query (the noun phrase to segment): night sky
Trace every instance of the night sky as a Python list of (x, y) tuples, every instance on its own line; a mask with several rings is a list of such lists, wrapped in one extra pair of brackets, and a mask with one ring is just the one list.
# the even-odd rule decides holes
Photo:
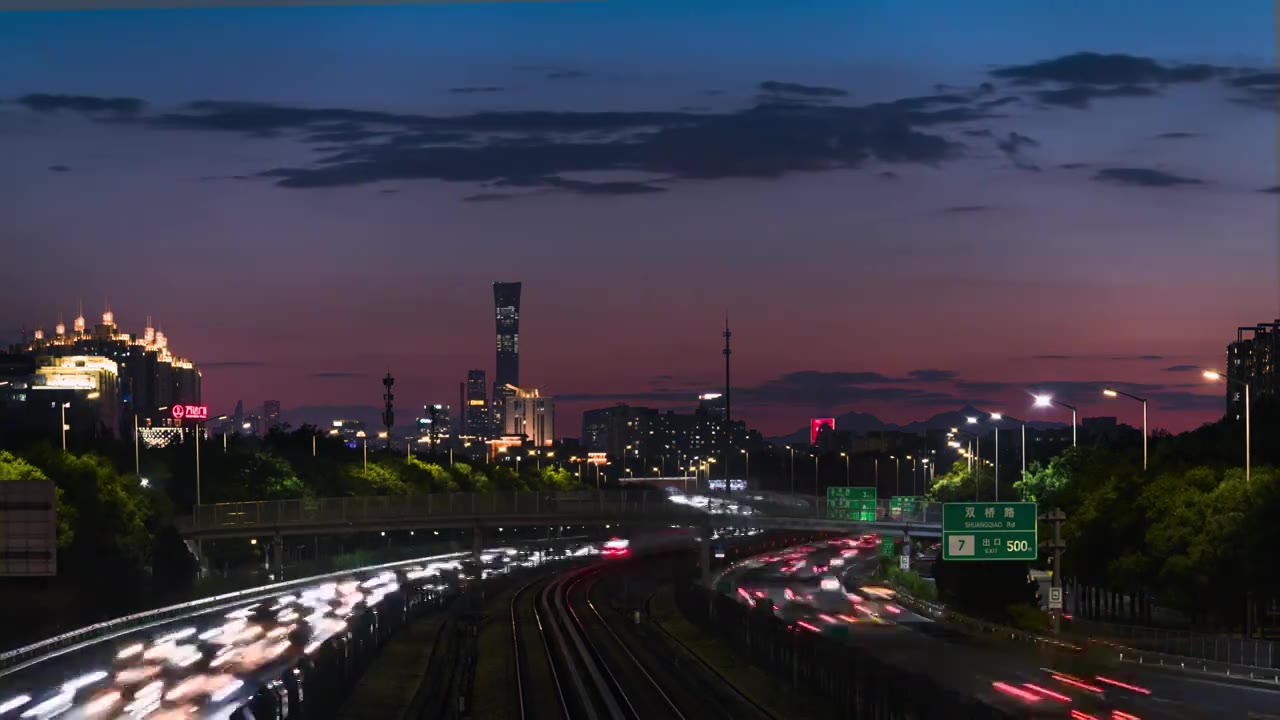
[(494, 372), (492, 280), (524, 281), (520, 380), (559, 398), (558, 434), (577, 436), (581, 410), (616, 402), (680, 408), (722, 383), (721, 330), (728, 311), (734, 334), (735, 412), (768, 435), (793, 431), (813, 416), (859, 411), (902, 423), (971, 403), (1033, 419), (1064, 419), (1029, 409), (1028, 388), (1051, 389), (1083, 411), (1140, 423), (1138, 408), (1100, 397), (1107, 382), (1152, 398), (1151, 425), (1183, 431), (1222, 415), (1223, 388), (1203, 382), (1194, 367), (1221, 365), (1236, 327), (1279, 318), (1274, 13), (1271, 1), (1086, 0), (1073, 3), (918, 0), (699, 3), (639, 2), (50, 13), (0, 15), (0, 157), (0, 342), (17, 342), (21, 329), (69, 321), (81, 299), (91, 323), (108, 300), (122, 326), (139, 333), (148, 313), (170, 338), (170, 348), (203, 366), (205, 397), (215, 414), (276, 397), (296, 419), (319, 419), (380, 403), (382, 373), (393, 372), (403, 420), (428, 401), (456, 404), (458, 383), (473, 366)]

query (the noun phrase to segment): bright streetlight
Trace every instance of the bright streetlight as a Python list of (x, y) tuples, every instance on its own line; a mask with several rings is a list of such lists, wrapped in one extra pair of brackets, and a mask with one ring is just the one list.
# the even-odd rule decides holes
[(748, 450), (744, 449), (740, 449), (740, 451), (744, 456), (744, 461), (745, 465), (744, 470), (744, 481), (749, 482), (749, 454)]
[(1143, 398), (1111, 388), (1103, 388), (1103, 396), (1112, 397), (1123, 396), (1141, 402), (1143, 410), (1143, 468), (1145, 472), (1148, 467), (1148, 424), (1147, 399)]
[(62, 449), (65, 454), (67, 449), (66, 440), (66, 432), (69, 428), (66, 422), (65, 413), (66, 408), (70, 406), (70, 402), (65, 402), (60, 405), (61, 425)]
[(1244, 387), (1244, 391), (1246, 467), (1246, 482), (1250, 482), (1251, 468), (1250, 391), (1249, 383), (1212, 370), (1204, 370), (1203, 375), (1206, 379), (1214, 381), (1221, 379), (1229, 383), (1235, 383)]
[(847, 452), (841, 452), (840, 455), (845, 458), (846, 462), (846, 486), (851, 485), (851, 481), (850, 460), (849, 456)]
[(1073, 419), (1072, 422), (1072, 433), (1073, 447), (1077, 446), (1077, 407), (1054, 399), (1052, 395), (1044, 394), (1034, 395), (1034, 406), (1039, 407), (1050, 407), (1054, 404), (1071, 410)]

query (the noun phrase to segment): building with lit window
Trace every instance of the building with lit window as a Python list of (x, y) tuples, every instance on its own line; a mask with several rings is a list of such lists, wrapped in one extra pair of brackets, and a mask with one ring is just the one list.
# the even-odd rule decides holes
[[(38, 328), (32, 338), (10, 348), (12, 357), (25, 358), (44, 370), (47, 382), (88, 382), (88, 380), (64, 380), (64, 360), (78, 358), (95, 365), (96, 358), (114, 363), (114, 381), (106, 380), (103, 367), (88, 369), (97, 374), (99, 401), (109, 398), (116, 408), (99, 415), (110, 418), (109, 432), (119, 437), (130, 437), (136, 416), (139, 427), (170, 425), (174, 422), (168, 409), (176, 404), (201, 405), (201, 374), (195, 364), (170, 353), (167, 336), (148, 322), (142, 336), (122, 332), (116, 325), (113, 312), (107, 309), (102, 315), (100, 323), (89, 328), (82, 313), (76, 317), (70, 330), (59, 320), (51, 335)], [(32, 378), (21, 382), (31, 385), (37, 381)]]
[(465, 389), (466, 403), (462, 410), (463, 434), (469, 437), (482, 440), (492, 437), (493, 433), (492, 415), (490, 411), (486, 381), (486, 372), (482, 369), (469, 370)]
[[(1238, 327), (1236, 340), (1227, 347), (1227, 377), (1248, 384), (1251, 398), (1266, 403), (1274, 403), (1280, 396), (1280, 318), (1272, 323), (1259, 324), (1251, 327)], [(1244, 388), (1233, 382), (1226, 382), (1226, 416), (1235, 419), (1242, 419), (1244, 415)]]
[(506, 427), (504, 415), (507, 400), (513, 387), (519, 387), (519, 323), (521, 288), (521, 282), (494, 282), (493, 287), (495, 307), (496, 341), (496, 360), (493, 398), (493, 419), (495, 427)]
[(263, 404), (263, 422), (268, 430), (281, 424), (281, 404), (279, 400), (265, 400)]
[(524, 389), (514, 386), (507, 386), (504, 415), (504, 435), (509, 436), (523, 435), (530, 444), (539, 447), (545, 447), (553, 444), (555, 437), (554, 414), (554, 398), (544, 396), (536, 389)]
[[(669, 458), (673, 467), (679, 458), (710, 457), (724, 452), (726, 443), (723, 404), (717, 409), (715, 398), (699, 397), (699, 407), (692, 413), (678, 413), (672, 410), (662, 411), (652, 408), (631, 406), (623, 404), (584, 412), (581, 443), (587, 450), (606, 453), (613, 458)], [(734, 447), (743, 447), (747, 435), (744, 422), (734, 422), (731, 427)]]

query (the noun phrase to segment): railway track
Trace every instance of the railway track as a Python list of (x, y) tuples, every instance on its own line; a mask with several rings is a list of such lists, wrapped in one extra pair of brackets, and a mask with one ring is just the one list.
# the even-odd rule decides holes
[(631, 619), (610, 607), (605, 597), (612, 574), (628, 571), (615, 565), (597, 564), (529, 582), (511, 597), (510, 612), (514, 662), (514, 700), (520, 720), (556, 718), (567, 720), (690, 720), (708, 718), (743, 720), (770, 720), (768, 713), (734, 700), (741, 697), (730, 689), (707, 687), (707, 683), (724, 684), (724, 679), (708, 675), (702, 667), (670, 656), (669, 647), (656, 636), (632, 625)]

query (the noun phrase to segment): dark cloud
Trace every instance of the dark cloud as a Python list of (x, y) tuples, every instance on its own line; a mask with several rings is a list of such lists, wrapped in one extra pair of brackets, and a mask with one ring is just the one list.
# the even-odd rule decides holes
[(664, 374), (659, 374), (654, 377), (654, 380), (659, 381), (670, 381), (675, 379), (674, 375)]
[(1010, 132), (1006, 137), (997, 142), (997, 146), (1018, 168), (1037, 171), (1041, 168), (1026, 156), (1025, 149), (1039, 147), (1039, 142), (1028, 136), (1015, 132)]
[(502, 92), (505, 88), (498, 86), (468, 86), (466, 87), (458, 87), (450, 88), (449, 92), (455, 94), (495, 93)]
[(548, 79), (553, 79), (557, 80), (562, 79), (576, 79), (588, 77), (590, 73), (574, 70), (558, 70), (547, 73), (545, 77)]
[(1201, 180), (1184, 177), (1158, 170), (1146, 168), (1106, 168), (1097, 172), (1094, 176), (1096, 180), (1120, 184), (1148, 187), (1168, 187), (1182, 185), (1193, 185), (1204, 184)]
[(1259, 192), (1276, 194), (1280, 192), (1280, 185), (1276, 185), (1278, 186), (1274, 186), (1260, 190)]
[(1087, 168), (1091, 166), (1087, 163), (1078, 162), (1062, 163), (1058, 167), (1062, 169), (1074, 169)]
[(846, 406), (860, 402), (886, 400), (910, 404), (930, 404), (955, 401), (949, 394), (902, 385), (902, 379), (892, 378), (873, 372), (847, 372), (797, 371), (755, 386), (734, 388), (734, 399), (749, 405), (802, 404), (825, 408)]
[(379, 194), (386, 195), (395, 194), (399, 192), (399, 190), (395, 188), (387, 188), (379, 190)]
[(66, 165), (57, 164), (55, 165), (51, 165), (47, 168), (49, 171), (63, 173), (71, 171), (71, 167)]
[(65, 110), (94, 115), (132, 116), (141, 113), (145, 107), (145, 102), (139, 99), (123, 97), (109, 98), (75, 95), (45, 94), (26, 94), (15, 101), (33, 111), (50, 113)]
[(991, 207), (986, 205), (961, 205), (957, 206), (952, 206), (944, 208), (943, 212), (950, 213), (972, 213), (985, 211), (991, 209)]
[(1014, 103), (1022, 102), (1021, 98), (1017, 96), (1008, 96), (992, 100), (979, 102), (976, 106), (982, 109), (992, 109)]
[(988, 129), (969, 129), (963, 131), (963, 134), (974, 137), (993, 137), (992, 131)]
[(1158, 390), (1153, 392), (1149, 392), (1144, 396), (1158, 408), (1179, 411), (1215, 411), (1222, 412), (1224, 408), (1224, 398), (1220, 395), (1209, 395), (1192, 392), (1184, 392), (1173, 390)]
[(224, 361), (202, 362), (198, 364), (200, 368), (250, 368), (265, 367), (270, 365), (270, 363), (260, 361), (242, 360), (231, 360), (229, 361)]
[(1081, 52), (1052, 59), (1023, 65), (1007, 66), (991, 71), (991, 75), (1020, 84), (1038, 84), (1054, 82), (1076, 85), (1108, 86), (1153, 83), (1160, 84), (1203, 81), (1227, 73), (1226, 69), (1204, 64), (1164, 65), (1150, 58), (1121, 54), (1102, 54), (1090, 52)]
[(1186, 139), (1198, 137), (1200, 134), (1188, 132), (1165, 132), (1156, 136), (1157, 139)]
[(917, 369), (909, 372), (907, 377), (922, 382), (942, 382), (954, 380), (958, 377), (958, 373), (953, 371), (936, 369)]
[(1133, 85), (1128, 85), (1113, 87), (1097, 87), (1082, 85), (1075, 85), (1069, 87), (1051, 90), (1038, 91), (1034, 94), (1037, 99), (1046, 104), (1082, 109), (1088, 108), (1094, 99), (1116, 97), (1138, 97), (1156, 95), (1155, 90), (1149, 88)]
[(892, 171), (881, 171), (878, 176), (884, 180), (895, 180), (899, 178), (898, 174)]
[(776, 81), (769, 80), (759, 83), (759, 88), (762, 92), (780, 95), (796, 96), (800, 97), (817, 98), (848, 97), (848, 92), (841, 89), (829, 87), (807, 85), (796, 83)]
[(1063, 360), (1074, 359), (1074, 356), (1057, 354), (1046, 354), (1042, 355), (1036, 355), (1031, 359), (1044, 360)]
[(958, 393), (965, 394), (994, 394), (1001, 393), (1020, 386), (1011, 383), (992, 381), (959, 381), (954, 384), (955, 389)]
[(322, 379), (341, 379), (366, 377), (368, 373), (340, 371), (333, 371), (331, 372), (321, 372), (313, 373), (311, 377)]
[(480, 193), (478, 194), (470, 195), (463, 198), (463, 202), (496, 202), (510, 200), (518, 198), (518, 195), (509, 193)]
[(1229, 86), (1245, 93), (1232, 99), (1236, 102), (1266, 110), (1276, 111), (1280, 108), (1280, 72), (1251, 72), (1227, 80)]
[(1171, 366), (1162, 369), (1163, 372), (1180, 373), (1200, 371), (1202, 369), (1198, 366), (1190, 364), (1179, 364)]

